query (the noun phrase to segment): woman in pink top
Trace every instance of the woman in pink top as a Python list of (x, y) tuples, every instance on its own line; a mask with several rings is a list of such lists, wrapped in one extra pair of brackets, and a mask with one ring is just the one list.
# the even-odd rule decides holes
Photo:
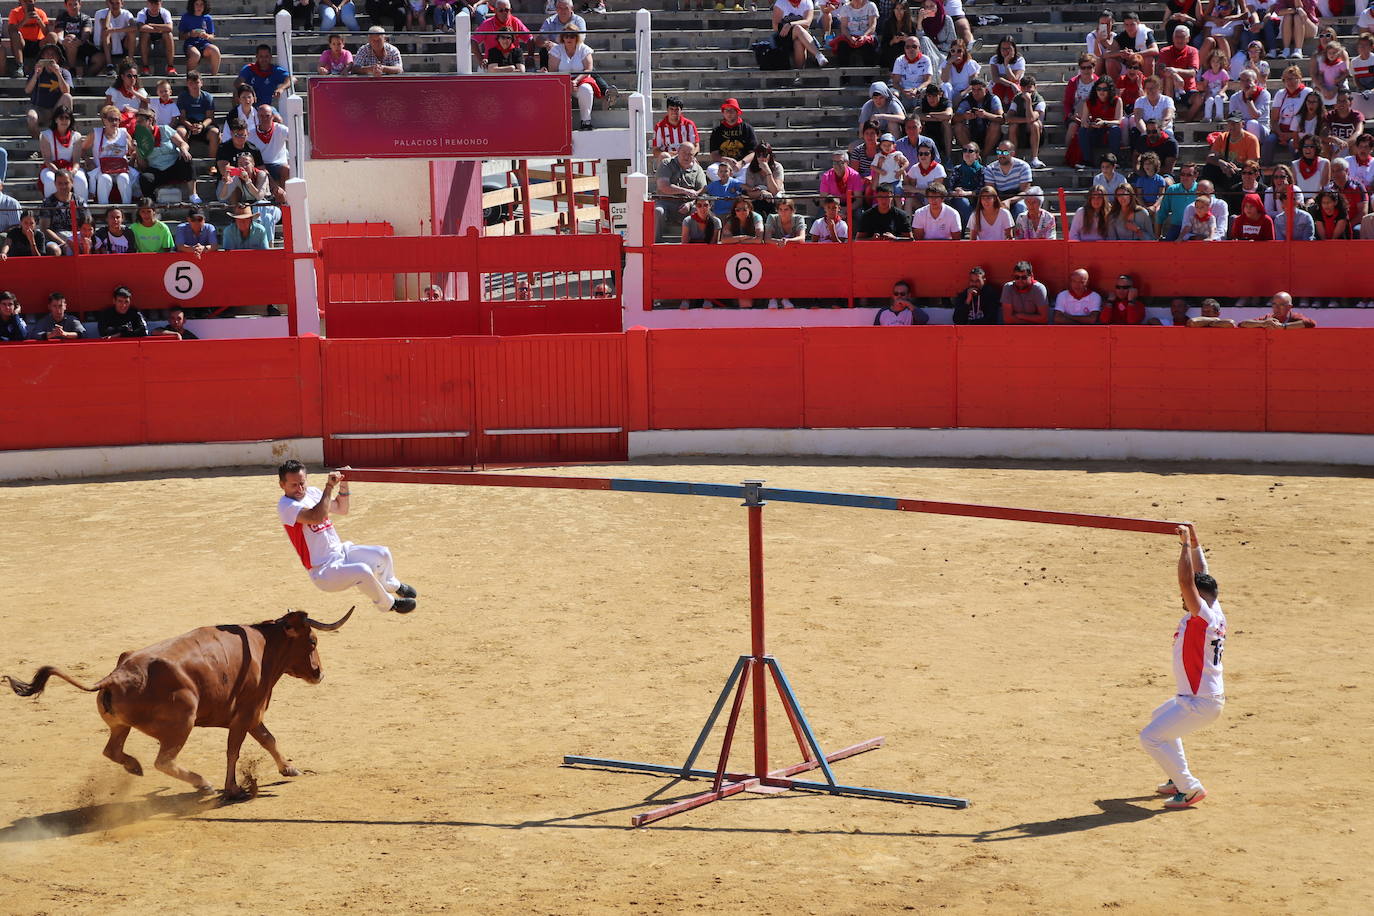
[(1313, 57), (1310, 68), (1311, 85), (1326, 107), (1333, 107), (1336, 102), (1338, 89), (1349, 78), (1350, 70), (1349, 55), (1345, 48), (1333, 35), (1326, 41), (1323, 51)]
[(317, 70), (320, 75), (331, 76), (348, 74), (353, 63), (353, 55), (344, 46), (344, 38), (342, 34), (336, 33), (331, 33), (328, 40), (328, 48), (320, 55)]

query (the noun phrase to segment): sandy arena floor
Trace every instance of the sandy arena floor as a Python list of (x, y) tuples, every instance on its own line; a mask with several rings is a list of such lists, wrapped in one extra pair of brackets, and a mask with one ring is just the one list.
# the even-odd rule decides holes
[[(282, 681), (266, 720), (304, 775), (287, 781), (251, 739), (243, 747), (264, 788), (258, 799), (222, 807), (152, 769), (154, 743), (136, 732), (127, 745), (150, 775), (133, 778), (99, 755), (106, 736), (93, 699), (56, 680), (38, 700), (0, 694), (0, 913), (632, 913), (1085, 912), (1356, 913), (1374, 896), (1374, 808), (1372, 479), (1318, 468), (1154, 465), (712, 464), (582, 468), (568, 473), (724, 482), (763, 475), (771, 485), (1195, 520), (1209, 550), (1230, 622), (1224, 719), (1188, 740), (1191, 763), (1212, 794), (1199, 810), (1165, 813), (1151, 791), (1160, 777), (1135, 735), (1171, 689), (1168, 646), (1179, 611), (1172, 538), (888, 512), (773, 505), (765, 510), (771, 643), (827, 749), (886, 734), (887, 747), (835, 765), (840, 782), (971, 798), (967, 811), (800, 794), (738, 796), (642, 830), (628, 829), (629, 816), (703, 788), (653, 776), (559, 767), (563, 753), (680, 763), (736, 657), (748, 649), (745, 514), (733, 500), (545, 490), (355, 484), (355, 512), (338, 523), (345, 539), (392, 546), (401, 576), (422, 590), (417, 614), (379, 615), (363, 598), (353, 622), (320, 640), (325, 682)], [(275, 519), (276, 478), (256, 472), (0, 487), (5, 576), (0, 581), (0, 671), (27, 679), (43, 663), (95, 681), (120, 654), (204, 624), (257, 622), (295, 606), (332, 620), (353, 601), (312, 587)], [(223, 730), (197, 730), (180, 759), (218, 784), (223, 768)], [(791, 763), (797, 750), (775, 717), (774, 760)]]

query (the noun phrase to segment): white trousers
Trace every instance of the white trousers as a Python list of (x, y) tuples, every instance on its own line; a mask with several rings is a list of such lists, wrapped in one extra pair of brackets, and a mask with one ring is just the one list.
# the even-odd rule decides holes
[(394, 573), (393, 559), (389, 549), (383, 546), (356, 545), (350, 542), (343, 542), (344, 553), (342, 558), (311, 570), (310, 578), (319, 589), (328, 592), (336, 592), (355, 587), (362, 591), (379, 610), (389, 611), (394, 600), (391, 595), (401, 584)]
[(1207, 697), (1175, 696), (1155, 709), (1150, 723), (1140, 734), (1141, 745), (1182, 793), (1187, 794), (1201, 787), (1201, 782), (1189, 772), (1181, 737), (1214, 722), (1221, 715), (1224, 705), (1224, 697)]

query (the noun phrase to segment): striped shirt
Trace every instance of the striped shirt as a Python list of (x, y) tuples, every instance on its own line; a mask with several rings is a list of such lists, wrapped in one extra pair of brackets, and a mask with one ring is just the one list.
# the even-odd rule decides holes
[(680, 117), (678, 126), (671, 125), (666, 116), (654, 127), (654, 148), (674, 155), (682, 142), (690, 142), (700, 148), (699, 134), (695, 124), (690, 118)]
[(1004, 171), (999, 163), (986, 167), (983, 172), (984, 180), (995, 188), (1001, 197), (1005, 198), (1019, 193), (1022, 183), (1028, 183), (1032, 181), (1032, 173), (1029, 164), (1023, 160), (1013, 157), (1008, 157), (1011, 165), (1010, 171)]

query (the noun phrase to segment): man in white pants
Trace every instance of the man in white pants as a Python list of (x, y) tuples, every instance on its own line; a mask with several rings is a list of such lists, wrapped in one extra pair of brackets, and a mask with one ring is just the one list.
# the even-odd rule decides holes
[(1174, 636), (1173, 665), (1178, 694), (1154, 710), (1151, 723), (1139, 733), (1141, 744), (1170, 779), (1157, 787), (1158, 794), (1171, 796), (1163, 805), (1171, 809), (1190, 808), (1203, 800), (1207, 794), (1200, 781), (1189, 772), (1181, 737), (1209, 724), (1220, 716), (1225, 702), (1222, 669), (1222, 657), (1226, 632), (1226, 620), (1218, 600), (1218, 585), (1209, 573), (1200, 547), (1192, 539), (1189, 529), (1181, 526), (1177, 529), (1181, 542), (1178, 575), (1183, 605), (1186, 611)]
[(331, 520), (331, 514), (346, 515), (349, 509), (349, 490), (340, 471), (331, 471), (323, 491), (307, 485), (307, 473), (301, 462), (291, 458), (278, 468), (279, 484), (284, 494), (278, 502), (279, 517), (302, 563), (309, 571), (311, 580), (321, 590), (332, 592), (357, 587), (367, 595), (379, 610), (408, 613), (416, 608), (417, 590), (396, 578), (389, 548), (341, 542)]

